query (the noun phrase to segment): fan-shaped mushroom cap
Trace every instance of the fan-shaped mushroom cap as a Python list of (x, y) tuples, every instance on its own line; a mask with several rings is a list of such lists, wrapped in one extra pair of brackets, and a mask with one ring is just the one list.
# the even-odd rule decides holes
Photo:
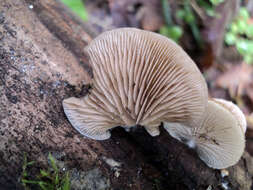
[(221, 104), (223, 106), (231, 112), (234, 116), (234, 117), (238, 118), (239, 125), (241, 128), (244, 134), (246, 133), (247, 126), (247, 122), (245, 117), (243, 113), (238, 106), (233, 103), (233, 102), (222, 99), (218, 99), (214, 98), (215, 99), (211, 99), (217, 103)]
[[(199, 156), (209, 167), (219, 169), (226, 168), (233, 165), (237, 163), (242, 155), (245, 147), (245, 137), (241, 127), (241, 116), (245, 119), (243, 115), (237, 116), (237, 114), (233, 114), (229, 108), (220, 103), (221, 102), (227, 104), (227, 102), (219, 99), (215, 99), (210, 101), (209, 99), (207, 109), (203, 117), (203, 122), (199, 126), (194, 128), (190, 128), (182, 124), (176, 123), (164, 123), (165, 129), (169, 132), (171, 136), (186, 144), (190, 147), (196, 149)], [(233, 108), (237, 105), (233, 104)]]
[(159, 126), (162, 121), (187, 123), (191, 126), (198, 122), (201, 117), (207, 103), (207, 89), (205, 81), (197, 67), (187, 54), (176, 43), (165, 37), (155, 33), (132, 28), (121, 28), (103, 33), (92, 41), (87, 47), (86, 51), (89, 56), (91, 65), (93, 70), (94, 79), (93, 88), (88, 96), (80, 99), (74, 98), (70, 98), (63, 101), (64, 110), (71, 124), (81, 133), (85, 136), (95, 139), (100, 140), (106, 139), (110, 137), (109, 129), (118, 126), (128, 126), (143, 125), (148, 132), (153, 136), (159, 135)]

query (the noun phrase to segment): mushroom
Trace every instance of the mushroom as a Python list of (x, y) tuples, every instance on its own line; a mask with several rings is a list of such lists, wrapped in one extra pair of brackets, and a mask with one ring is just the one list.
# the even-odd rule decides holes
[(233, 102), (221, 99), (218, 99), (214, 98), (213, 101), (214, 101), (219, 104), (220, 104), (227, 109), (233, 114), (235, 118), (238, 118), (239, 125), (241, 128), (243, 133), (245, 134), (246, 132), (247, 126), (247, 122), (245, 117), (243, 113), (238, 106), (236, 106)]
[(186, 144), (191, 148), (195, 149), (199, 156), (208, 166), (212, 168), (221, 169), (226, 168), (233, 165), (237, 163), (242, 155), (245, 147), (245, 142), (246, 120), (242, 112), (236, 105), (231, 102), (225, 100), (219, 99), (210, 99), (208, 102), (207, 108), (201, 123), (195, 127), (189, 127), (183, 124), (177, 123), (172, 123), (164, 122), (164, 128), (169, 132), (171, 136)]
[(187, 123), (192, 126), (199, 122), (206, 107), (207, 101), (207, 87), (204, 79), (196, 65), (180, 46), (171, 40), (161, 35), (151, 32), (133, 28), (121, 28), (102, 33), (89, 44), (85, 50), (89, 57), (93, 72), (93, 87), (89, 94), (82, 98), (71, 97), (63, 101), (63, 107), (66, 115), (72, 125), (82, 134), (87, 137), (98, 140), (108, 139), (111, 135), (109, 130), (117, 126), (121, 126), (127, 129), (133, 126), (139, 125), (144, 126), (148, 133), (153, 136), (159, 135), (159, 126), (162, 121)]

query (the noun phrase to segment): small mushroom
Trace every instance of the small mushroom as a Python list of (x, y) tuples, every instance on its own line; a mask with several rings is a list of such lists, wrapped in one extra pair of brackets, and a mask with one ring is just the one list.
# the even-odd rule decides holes
[(170, 134), (173, 137), (186, 144), (191, 148), (195, 149), (199, 156), (208, 166), (212, 168), (221, 169), (226, 168), (233, 165), (237, 163), (242, 155), (245, 147), (245, 140), (246, 120), (243, 114), (239, 108), (234, 104), (225, 100), (219, 99), (210, 99), (205, 113), (203, 116), (203, 121), (196, 127), (191, 128), (183, 124), (177, 123), (171, 123), (165, 122), (164, 127)]
[(213, 101), (214, 101), (219, 104), (220, 104), (230, 111), (234, 116), (234, 117), (238, 118), (239, 125), (241, 128), (244, 134), (246, 133), (247, 126), (247, 122), (245, 117), (243, 113), (238, 106), (236, 106), (233, 102), (221, 99), (215, 99), (214, 97)]
[(207, 89), (205, 81), (198, 68), (186, 53), (175, 43), (171, 40), (161, 35), (155, 33), (133, 28), (121, 28), (103, 33), (92, 41), (85, 49), (90, 59), (90, 63), (93, 70), (93, 87), (89, 94), (82, 98), (71, 97), (63, 101), (63, 108), (71, 124), (82, 134), (87, 137), (98, 140), (108, 139), (111, 136), (109, 130), (117, 126), (121, 126), (127, 129), (132, 126), (141, 125), (153, 136), (159, 135), (159, 126), (162, 121), (187, 123), (192, 126), (199, 122), (206, 107), (207, 101)]

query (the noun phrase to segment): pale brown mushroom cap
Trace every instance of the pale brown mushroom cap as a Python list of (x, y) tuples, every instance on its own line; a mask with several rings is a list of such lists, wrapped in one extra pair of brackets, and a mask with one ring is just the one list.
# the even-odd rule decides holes
[(192, 126), (198, 123), (205, 109), (207, 102), (207, 89), (205, 81), (197, 67), (187, 54), (175, 43), (171, 40), (161, 35), (155, 33), (133, 28), (121, 28), (105, 32), (96, 38), (87, 46), (86, 51), (89, 56), (91, 65), (93, 69), (94, 81), (93, 88), (90, 92), (89, 96), (81, 100), (71, 99), (64, 100), (63, 104), (64, 110), (68, 118), (74, 127), (78, 129), (83, 135), (96, 139), (104, 139), (109, 138), (109, 135), (101, 135), (109, 129), (118, 126), (128, 126), (143, 125), (152, 136), (159, 135), (159, 126), (161, 121), (186, 123)]
[(216, 99), (214, 100), (209, 100), (208, 103), (207, 109), (204, 115), (202, 124), (194, 128), (190, 128), (182, 124), (176, 123), (164, 123), (165, 129), (175, 138), (186, 144), (190, 147), (196, 149), (199, 156), (209, 167), (219, 169), (226, 168), (233, 165), (237, 163), (242, 155), (245, 147), (245, 137), (244, 133), (241, 128), (238, 119), (241, 119), (231, 113), (231, 111), (219, 103), (218, 104)]
[(233, 102), (222, 99), (213, 98), (212, 100), (215, 101), (215, 102), (220, 104), (230, 111), (237, 119), (238, 117), (238, 121), (239, 125), (241, 128), (244, 134), (246, 133), (247, 127), (247, 122), (245, 117), (243, 113), (238, 106), (233, 103)]

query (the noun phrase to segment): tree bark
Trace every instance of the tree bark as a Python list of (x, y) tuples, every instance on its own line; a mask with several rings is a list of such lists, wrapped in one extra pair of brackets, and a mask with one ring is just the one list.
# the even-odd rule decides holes
[[(109, 180), (110, 187), (105, 189), (203, 189), (207, 189), (210, 185), (214, 189), (222, 189), (222, 183), (228, 182), (228, 186), (232, 189), (248, 190), (252, 189), (253, 159), (245, 152), (239, 163), (229, 169), (229, 177), (222, 178), (219, 171), (208, 168), (197, 156), (193, 151), (170, 137), (165, 131), (161, 129), (161, 135), (154, 138), (148, 135), (139, 125), (136, 130), (129, 133), (120, 128), (113, 129), (111, 139), (104, 141), (96, 141), (83, 137), (74, 130), (65, 117), (61, 104), (63, 99), (72, 96), (84, 96), (88, 91), (92, 76), (92, 71), (88, 63), (88, 59), (83, 52), (83, 48), (100, 32), (97, 27), (88, 23), (83, 23), (74, 16), (59, 2), (50, 0), (0, 0), (0, 7), (0, 189), (22, 189), (19, 180), (21, 172), (24, 153), (27, 152), (29, 160), (35, 160), (39, 162), (38, 168), (44, 166), (49, 152), (62, 154), (61, 160), (65, 163), (68, 169), (76, 168), (85, 172), (95, 168), (100, 170), (103, 177)], [(115, 170), (105, 162), (107, 157), (122, 163), (119, 177), (115, 176)]]

